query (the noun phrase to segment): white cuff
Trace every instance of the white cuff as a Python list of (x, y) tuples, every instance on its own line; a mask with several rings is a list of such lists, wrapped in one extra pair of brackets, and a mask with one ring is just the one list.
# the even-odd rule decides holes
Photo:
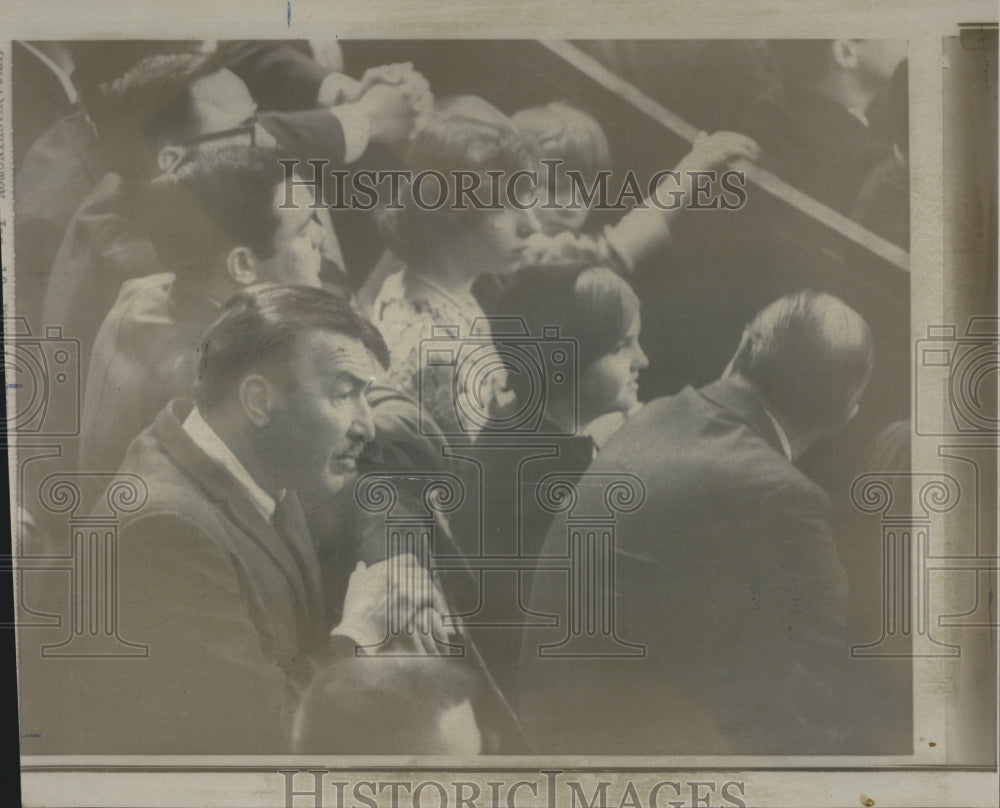
[(364, 632), (360, 629), (349, 625), (340, 624), (330, 632), (330, 636), (343, 636), (352, 640), (358, 647), (363, 649), (368, 646), (373, 646), (377, 644), (377, 641), (365, 636)]
[(322, 82), (318, 94), (318, 98), (323, 100), (332, 106), (340, 106), (356, 95), (356, 90), (359, 82), (340, 72), (334, 72), (326, 76)]

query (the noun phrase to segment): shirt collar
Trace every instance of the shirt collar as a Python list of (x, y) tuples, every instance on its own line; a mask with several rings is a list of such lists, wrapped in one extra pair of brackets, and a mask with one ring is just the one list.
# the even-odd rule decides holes
[(240, 483), (251, 501), (268, 522), (272, 519), (276, 506), (276, 500), (260, 487), (224, 442), (204, 419), (195, 406), (183, 423), (183, 429), (201, 450), (213, 460), (221, 465)]
[(792, 462), (792, 452), (789, 440), (785, 431), (778, 421), (766, 407), (761, 407), (773, 426), (778, 437), (784, 454), (789, 461)]

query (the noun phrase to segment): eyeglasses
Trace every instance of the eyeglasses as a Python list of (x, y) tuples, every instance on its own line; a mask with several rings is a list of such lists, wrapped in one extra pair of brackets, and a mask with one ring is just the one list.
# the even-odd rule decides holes
[(176, 145), (186, 149), (185, 153), (171, 166), (164, 172), (170, 174), (175, 173), (194, 159), (197, 153), (197, 147), (210, 142), (243, 136), (249, 136), (249, 146), (256, 146), (256, 132), (258, 119), (256, 111), (235, 127), (202, 134), (182, 141)]
[(236, 126), (231, 128), (202, 134), (185, 140), (177, 145), (187, 147), (194, 147), (208, 142), (246, 135), (250, 137), (250, 146), (256, 145), (256, 127), (259, 118), (256, 111), (246, 119)]

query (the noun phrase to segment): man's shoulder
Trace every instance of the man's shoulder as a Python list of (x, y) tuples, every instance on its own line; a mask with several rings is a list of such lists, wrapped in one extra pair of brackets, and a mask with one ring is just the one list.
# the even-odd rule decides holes
[(167, 443), (174, 439), (164, 433), (183, 429), (178, 421), (168, 426), (165, 422), (173, 418), (173, 412), (162, 412), (155, 422), (142, 431), (129, 447), (121, 466), (121, 472), (135, 475), (143, 481), (146, 491), (146, 502), (141, 509), (123, 519), (123, 525), (155, 515), (162, 518), (191, 522), (212, 522), (218, 511), (218, 505), (199, 481), (194, 469), (187, 467), (182, 457), (168, 449)]
[(665, 477), (690, 489), (722, 491), (742, 491), (751, 497), (777, 490), (810, 495), (823, 493), (745, 418), (717, 404), (692, 387), (687, 387), (675, 395), (657, 399), (647, 404), (625, 424), (600, 452), (593, 468), (620, 467), (654, 479)]

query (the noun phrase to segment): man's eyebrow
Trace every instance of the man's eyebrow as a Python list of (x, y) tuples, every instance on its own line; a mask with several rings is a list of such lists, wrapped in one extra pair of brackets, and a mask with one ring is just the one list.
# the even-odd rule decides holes
[(331, 385), (346, 383), (350, 384), (354, 389), (370, 387), (374, 380), (373, 376), (362, 376), (352, 371), (346, 370), (337, 370), (330, 374), (329, 381)]

